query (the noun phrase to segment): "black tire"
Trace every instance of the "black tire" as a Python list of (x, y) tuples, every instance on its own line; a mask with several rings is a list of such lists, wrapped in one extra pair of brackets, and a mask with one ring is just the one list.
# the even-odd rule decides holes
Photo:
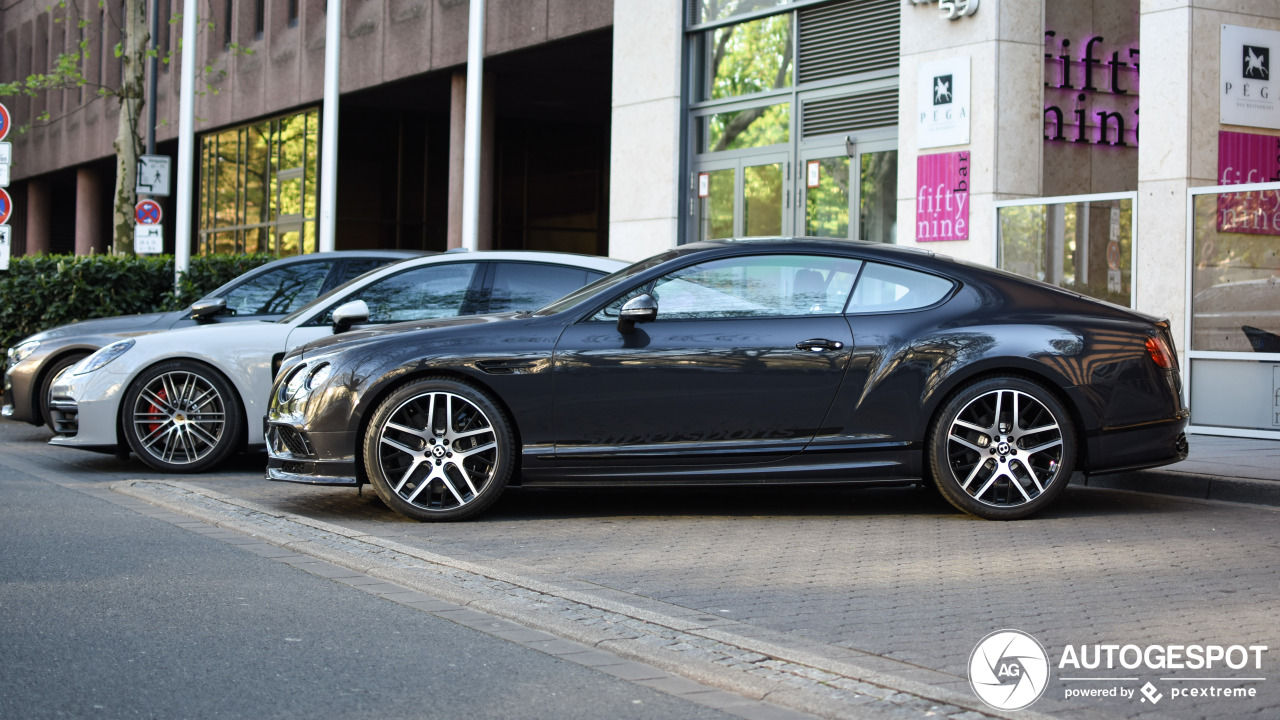
[(961, 388), (938, 412), (931, 426), (926, 445), (929, 468), (943, 497), (961, 511), (990, 520), (1010, 520), (1026, 517), (1040, 511), (1052, 503), (1068, 483), (1074, 468), (1077, 450), (1075, 429), (1068, 411), (1052, 393), (1040, 384), (1018, 377), (991, 377)]
[(464, 382), (443, 378), (425, 378), (403, 385), (380, 403), (366, 427), (361, 441), (362, 459), (368, 478), (379, 497), (394, 511), (419, 521), (455, 521), (474, 517), (489, 507), (501, 496), (511, 475), (516, 456), (512, 423), (506, 413), (484, 392)]
[(56, 431), (50, 410), (51, 389), (54, 382), (61, 373), (74, 365), (87, 356), (90, 353), (72, 353), (60, 357), (45, 369), (35, 395), (36, 411), (35, 418), (41, 422), (51, 431)]
[(239, 448), (243, 434), (243, 407), (236, 391), (223, 376), (206, 365), (188, 360), (163, 362), (147, 369), (130, 384), (121, 409), (123, 433), (134, 453), (145, 463), (156, 470), (179, 473), (195, 473), (213, 469)]

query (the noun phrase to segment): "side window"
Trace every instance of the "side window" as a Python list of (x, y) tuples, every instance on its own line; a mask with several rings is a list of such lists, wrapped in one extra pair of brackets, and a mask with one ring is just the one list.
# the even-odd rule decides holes
[(227, 308), (237, 316), (271, 314), (287, 314), (309, 303), (318, 296), (333, 265), (333, 261), (318, 261), (292, 264), (260, 275), (234, 288), (225, 294)]
[(389, 276), (346, 296), (334, 303), (319, 321), (322, 325), (332, 322), (332, 309), (354, 300), (364, 300), (369, 307), (371, 324), (442, 318), (458, 315), (465, 301), (478, 265), (474, 262), (459, 262), (421, 267)]
[(837, 314), (843, 310), (861, 262), (850, 258), (795, 255), (763, 255), (723, 259), (687, 267), (660, 278), (617, 299), (591, 319), (602, 321), (615, 321), (621, 307), (629, 298), (647, 291), (653, 294), (658, 304), (658, 320), (701, 319), (743, 317), (778, 317)]
[(336, 287), (355, 278), (394, 260), (394, 258), (382, 259), (377, 259), (370, 258), (366, 259), (355, 259), (347, 260), (341, 270), (341, 274), (331, 286)]
[(602, 276), (599, 271), (535, 263), (495, 262), (487, 312), (528, 311), (536, 310)]
[(848, 308), (848, 313), (902, 311), (926, 307), (939, 301), (951, 291), (954, 283), (943, 278), (912, 270), (875, 263), (868, 263), (862, 273)]

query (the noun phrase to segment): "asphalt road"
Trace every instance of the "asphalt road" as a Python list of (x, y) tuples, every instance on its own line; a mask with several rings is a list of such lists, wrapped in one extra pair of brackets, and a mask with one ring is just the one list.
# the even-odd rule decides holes
[(459, 625), (263, 557), (0, 463), (0, 717), (11, 718), (599, 718), (723, 718), (720, 712)]

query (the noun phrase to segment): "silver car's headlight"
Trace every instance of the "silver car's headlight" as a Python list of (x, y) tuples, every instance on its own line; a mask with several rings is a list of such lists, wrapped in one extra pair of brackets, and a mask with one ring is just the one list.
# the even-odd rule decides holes
[(96, 371), (119, 357), (135, 345), (135, 340), (129, 339), (114, 343), (100, 349), (86, 358), (74, 368), (74, 375), (81, 375)]
[(7, 363), (8, 367), (12, 367), (23, 361), (39, 346), (40, 342), (36, 340), (29, 340), (12, 347), (7, 350)]

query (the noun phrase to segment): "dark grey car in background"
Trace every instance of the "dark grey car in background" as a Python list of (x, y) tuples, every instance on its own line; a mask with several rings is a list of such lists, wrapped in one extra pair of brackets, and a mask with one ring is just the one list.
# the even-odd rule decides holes
[(276, 260), (249, 271), (213, 291), (187, 308), (168, 312), (101, 318), (64, 325), (29, 336), (8, 349), (3, 376), (3, 406), (0, 411), (4, 418), (36, 424), (48, 424), (48, 396), (53, 380), (59, 373), (93, 352), (121, 338), (194, 325), (198, 323), (250, 320), (274, 320), (302, 307), (330, 289), (381, 265), (423, 255), (421, 251), (377, 250), (315, 253)]

